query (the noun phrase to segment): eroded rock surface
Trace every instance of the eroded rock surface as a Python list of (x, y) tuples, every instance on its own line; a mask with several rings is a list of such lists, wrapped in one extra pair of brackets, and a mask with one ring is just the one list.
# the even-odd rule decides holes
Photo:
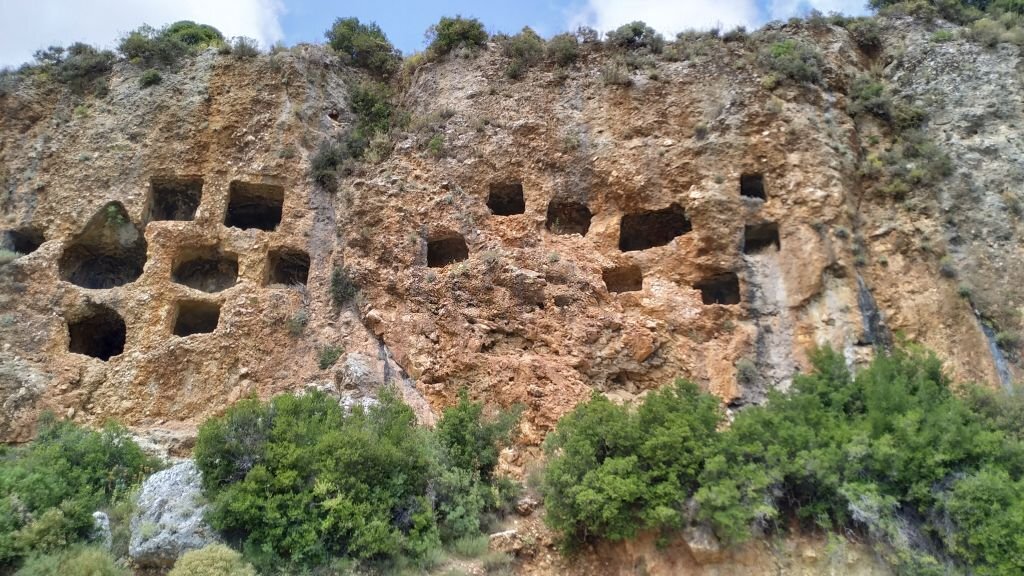
[(137, 503), (137, 511), (131, 522), (131, 537), (129, 547), (129, 556), (136, 565), (144, 567), (170, 567), (185, 552), (201, 548), (217, 540), (216, 532), (206, 524), (204, 517), (207, 507), (201, 491), (201, 474), (192, 460), (186, 460), (150, 476), (143, 484)]

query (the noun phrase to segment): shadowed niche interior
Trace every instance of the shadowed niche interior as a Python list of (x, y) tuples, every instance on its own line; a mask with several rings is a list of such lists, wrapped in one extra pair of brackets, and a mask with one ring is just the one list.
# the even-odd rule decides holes
[(203, 179), (196, 176), (187, 176), (183, 177), (152, 177), (150, 184), (150, 194), (149, 221), (189, 221), (194, 219), (201, 200), (203, 185)]
[(281, 221), (284, 197), (284, 190), (282, 186), (267, 184), (248, 183), (239, 181), (232, 181), (229, 186), (229, 200), (224, 222), (225, 226), (243, 229), (257, 229), (267, 231), (274, 231)]
[(554, 199), (549, 202), (545, 225), (550, 232), (563, 235), (574, 234), (586, 235), (591, 224), (592, 214), (586, 204), (568, 200)]
[(636, 251), (666, 245), (675, 238), (691, 231), (692, 226), (683, 209), (679, 204), (674, 203), (667, 208), (624, 215), (621, 220), (619, 247), (621, 251)]
[(173, 332), (177, 336), (186, 336), (194, 334), (214, 332), (218, 324), (220, 312), (220, 303), (195, 300), (185, 300), (177, 303)]
[(267, 267), (264, 285), (280, 284), (285, 285), (306, 285), (310, 266), (310, 256), (303, 251), (291, 249), (278, 249), (269, 251)]
[(468, 247), (464, 239), (461, 235), (452, 233), (428, 240), (427, 245), (427, 262), (429, 267), (442, 267), (452, 263), (468, 259)]
[(8, 230), (2, 234), (2, 247), (24, 255), (29, 254), (38, 249), (45, 240), (43, 233), (38, 229), (31, 227)]
[(224, 253), (214, 247), (182, 250), (175, 260), (172, 273), (172, 280), (176, 283), (198, 290), (209, 293), (219, 292), (235, 285), (238, 277), (238, 256), (230, 253)]
[(744, 197), (766, 200), (766, 195), (763, 178), (762, 174), (742, 174), (740, 180), (740, 194)]
[(83, 288), (102, 289), (120, 286), (136, 280), (142, 273), (146, 260), (147, 243), (140, 230), (131, 222), (124, 207), (118, 202), (111, 202), (98, 211), (90, 220), (83, 231), (65, 247), (59, 261), (60, 278)]
[(634, 264), (626, 264), (603, 270), (602, 275), (604, 281), (609, 292), (617, 293), (637, 291), (642, 290), (643, 284), (643, 277), (640, 267)]
[(753, 254), (771, 250), (780, 250), (780, 242), (778, 228), (777, 224), (773, 222), (762, 223), (746, 225), (744, 231), (744, 241), (743, 252), (749, 254)]
[(114, 356), (120, 355), (123, 351), (126, 338), (126, 325), (120, 315), (112, 309), (103, 305), (90, 305), (85, 314), (74, 320), (68, 320), (69, 346), (69, 352), (94, 357), (105, 361)]
[(735, 273), (725, 273), (710, 278), (697, 283), (694, 287), (700, 291), (701, 295), (702, 303), (706, 305), (718, 304), (727, 305), (734, 305), (740, 303), (740, 288), (738, 278)]
[(494, 215), (505, 216), (525, 213), (525, 202), (522, 184), (517, 182), (512, 183), (493, 183), (490, 185), (487, 203), (488, 207)]

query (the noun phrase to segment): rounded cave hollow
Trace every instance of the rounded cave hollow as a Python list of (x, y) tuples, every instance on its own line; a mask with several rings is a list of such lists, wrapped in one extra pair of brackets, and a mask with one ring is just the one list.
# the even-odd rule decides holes
[(113, 309), (105, 305), (93, 304), (86, 308), (85, 313), (67, 321), (69, 340), (69, 352), (93, 357), (105, 361), (114, 356), (120, 355), (124, 349), (126, 338), (126, 325), (121, 316)]
[(0, 244), (4, 249), (10, 250), (24, 255), (29, 254), (38, 249), (45, 240), (43, 233), (39, 229), (32, 227), (24, 227), (7, 231), (2, 234), (2, 244)]
[(111, 202), (98, 211), (90, 220), (83, 231), (66, 245), (59, 261), (59, 271), (62, 279), (78, 286), (89, 289), (105, 289), (124, 285), (134, 281), (141, 275), (146, 261), (147, 243), (142, 233), (129, 218), (124, 206), (117, 202)]

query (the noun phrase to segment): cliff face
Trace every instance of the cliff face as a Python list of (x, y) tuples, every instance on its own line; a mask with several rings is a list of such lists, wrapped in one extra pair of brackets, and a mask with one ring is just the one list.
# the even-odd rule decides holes
[[(0, 200), (9, 246), (28, 253), (0, 269), (0, 438), (25, 441), (38, 411), (49, 408), (85, 423), (115, 417), (174, 454), (187, 453), (197, 424), (239, 398), (319, 386), (359, 403), (383, 383), (395, 381), (426, 423), (464, 387), (493, 405), (526, 404), (520, 446), (505, 457), (513, 469), (528, 462), (559, 417), (595, 390), (624, 401), (683, 376), (698, 382), (733, 406), (762, 401), (768, 388), (786, 389), (814, 346), (831, 344), (857, 365), (899, 333), (938, 352), (956, 378), (1003, 386), (1021, 376), (1016, 341), (1024, 266), (1021, 256), (1022, 92), (1017, 48), (986, 49), (960, 40), (937, 44), (919, 23), (883, 20), (883, 52), (869, 57), (839, 27), (785, 29), (819, 46), (825, 58), (823, 85), (766, 87), (752, 44), (706, 42), (685, 61), (658, 60), (654, 68), (632, 74), (632, 87), (611, 86), (600, 79), (613, 56), (590, 50), (567, 72), (541, 65), (516, 82), (505, 77), (506, 60), (493, 48), (475, 57), (423, 65), (397, 96), (413, 118), (412, 129), (397, 134), (391, 157), (363, 167), (329, 195), (309, 178), (309, 162), (320, 140), (341, 135), (353, 122), (345, 94), (356, 77), (322, 47), (305, 46), (248, 61), (204, 53), (147, 90), (138, 87), (139, 69), (118, 63), (105, 98), (76, 100), (60, 87), (29, 79), (0, 95)], [(936, 186), (914, 189), (900, 200), (872, 192), (862, 169), (866, 156), (892, 144), (894, 136), (884, 125), (847, 114), (852, 78), (871, 69), (889, 81), (898, 96), (929, 111), (925, 132), (952, 159), (953, 173)], [(361, 290), (354, 303), (336, 309), (330, 295), (332, 270), (344, 266)], [(319, 350), (339, 346), (342, 358), (328, 370), (319, 367)]]

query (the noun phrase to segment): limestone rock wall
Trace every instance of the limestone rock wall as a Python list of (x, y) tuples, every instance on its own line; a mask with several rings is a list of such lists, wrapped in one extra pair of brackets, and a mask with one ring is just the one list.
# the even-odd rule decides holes
[[(927, 30), (905, 21), (885, 21), (885, 52), (869, 59), (840, 28), (786, 30), (818, 44), (826, 58), (823, 87), (783, 86), (769, 91), (749, 45), (716, 42), (699, 58), (657, 61), (655, 73), (637, 71), (630, 87), (606, 85), (600, 77), (611, 56), (591, 50), (568, 72), (541, 65), (516, 82), (506, 78), (499, 50), (422, 66), (398, 91), (400, 104), (414, 117), (410, 129), (396, 131), (393, 155), (342, 180), (335, 195), (318, 188), (309, 177), (309, 162), (321, 139), (337, 137), (351, 125), (346, 86), (359, 79), (321, 47), (304, 46), (246, 61), (205, 53), (152, 88), (138, 88), (138, 69), (124, 62), (115, 68), (108, 97), (83, 101), (31, 80), (0, 96), (0, 203), (7, 242), (31, 252), (0, 269), (0, 432), (5, 440), (27, 440), (37, 411), (49, 408), (86, 423), (116, 417), (173, 453), (186, 454), (196, 425), (242, 396), (326, 386), (356, 401), (392, 381), (427, 423), (465, 387), (492, 405), (526, 404), (520, 447), (506, 461), (521, 466), (559, 417), (595, 390), (625, 401), (680, 377), (694, 379), (732, 406), (761, 401), (769, 388), (786, 388), (817, 344), (840, 348), (853, 366), (865, 360), (896, 331), (921, 341), (944, 357), (957, 377), (997, 385), (1020, 374), (1013, 343), (992, 347), (979, 316), (1005, 331), (1017, 331), (1018, 226), (1020, 93), (1016, 50), (929, 44)], [(882, 128), (855, 123), (846, 111), (849, 81), (873, 66), (932, 112), (928, 133), (951, 152), (955, 172), (936, 192), (921, 190), (902, 203), (864, 193), (859, 168), (867, 138), (890, 138)], [(361, 289), (354, 303), (339, 310), (330, 303), (330, 276), (343, 265)], [(320, 370), (317, 350), (328, 345), (344, 349), (343, 362)], [(440, 134), (442, 157), (428, 153), (424, 141)], [(939, 274), (950, 258), (959, 278)]]

